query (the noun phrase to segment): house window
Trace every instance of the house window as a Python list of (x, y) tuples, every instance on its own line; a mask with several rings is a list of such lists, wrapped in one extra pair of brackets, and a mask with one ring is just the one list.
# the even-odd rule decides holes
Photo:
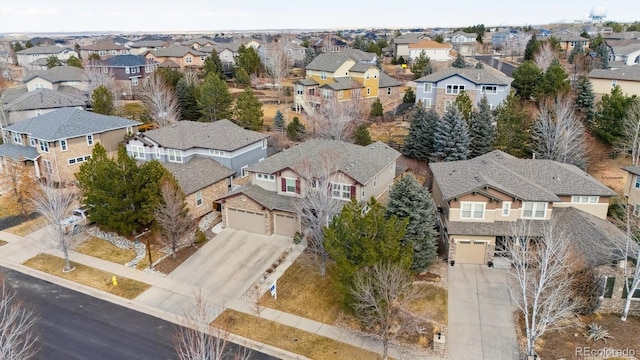
[(130, 68), (129, 67), (125, 67), (125, 72), (126, 74), (130, 74)]
[(49, 146), (48, 142), (40, 140), (39, 141), (39, 146), (41, 151), (48, 153), (49, 151)]
[(571, 202), (574, 203), (588, 203), (593, 204), (598, 203), (599, 197), (597, 196), (572, 196), (571, 198)]
[(223, 151), (219, 150), (214, 150), (210, 149), (209, 151), (210, 155), (221, 157), (223, 157), (227, 154)]
[(45, 88), (43, 87), (45, 87), (44, 83), (36, 83), (35, 85), (35, 89)]
[(156, 153), (156, 158), (159, 159), (161, 158), (161, 152), (160, 148), (156, 147), (155, 151)]
[(365, 186), (362, 186), (361, 189), (361, 199), (364, 199), (365, 197)]
[(138, 86), (139, 82), (139, 79), (136, 77), (132, 78), (131, 79), (131, 86)]
[(263, 139), (262, 142), (262, 149), (266, 149), (268, 145), (267, 139)]
[(112, 55), (117, 55), (117, 50), (113, 50), (111, 51)]
[(68, 159), (68, 164), (71, 165), (79, 163), (81, 163), (90, 159), (90, 155), (85, 155), (87, 156), (81, 156), (74, 158), (72, 158)]
[(102, 50), (98, 51), (98, 53), (101, 57), (102, 56), (106, 55), (106, 51)]
[(432, 91), (432, 83), (424, 83), (424, 92), (427, 93), (431, 93)]
[(256, 173), (256, 175), (257, 179), (266, 181), (275, 182), (275, 175), (270, 174)]
[(29, 143), (31, 147), (37, 147), (37, 140), (35, 138), (29, 137)]
[(86, 135), (86, 139), (87, 143), (88, 146), (92, 146), (94, 143), (94, 139), (92, 134), (88, 135)]
[(374, 79), (377, 79), (378, 77), (378, 73), (374, 73), (373, 75)]
[(284, 186), (285, 184), (283, 191), (289, 193), (297, 193), (297, 183), (296, 179), (293, 179), (283, 178)]
[(368, 87), (366, 91), (367, 95), (370, 95), (371, 91), (370, 87), (369, 89)]
[(331, 100), (331, 91), (327, 89), (322, 89), (322, 96), (323, 100)]
[(21, 134), (20, 134), (16, 132), (12, 132), (13, 136), (13, 142), (16, 144), (22, 144), (22, 139)]
[(168, 149), (168, 161), (171, 162), (181, 163), (183, 162), (182, 157), (182, 150)]
[(634, 187), (637, 189), (640, 189), (640, 176), (636, 176), (635, 179)]
[(613, 87), (617, 86), (617, 80), (613, 79), (615, 80), (611, 80), (611, 88), (615, 88)]
[[(627, 286), (623, 287), (623, 291), (622, 298), (625, 299), (627, 298), (628, 292), (627, 290), (629, 287), (630, 289), (634, 279), (632, 278), (627, 278), (626, 281), (626, 285)], [(640, 299), (640, 289), (634, 289), (634, 290), (631, 295), (632, 300), (633, 299)]]
[(130, 73), (133, 74), (134, 74), (138, 72), (138, 68), (136, 67), (131, 67), (130, 69)]
[(68, 147), (67, 145), (67, 141), (66, 139), (62, 139), (61, 141), (60, 139), (60, 145), (61, 151), (66, 151)]
[(187, 57), (186, 56), (185, 61), (187, 64), (191, 64), (192, 62), (192, 57)]
[(241, 175), (242, 177), (246, 177), (248, 174), (248, 165), (246, 165), (241, 168)]
[(615, 277), (605, 277), (607, 276), (603, 277), (603, 282), (604, 284), (602, 288), (603, 289), (603, 293), (602, 297), (605, 298), (612, 298), (615, 282)]
[(205, 61), (206, 57), (204, 56), (200, 56), (200, 60), (203, 61)]
[(37, 109), (36, 111), (35, 109), (35, 116), (39, 116), (43, 114), (42, 110), (41, 109)]
[(108, 67), (104, 67), (102, 68), (103, 72), (104, 73), (108, 73)]
[(484, 213), (485, 203), (481, 203), (463, 202), (461, 205), (460, 219), (484, 219)]
[(387, 89), (387, 95), (391, 95), (392, 93), (392, 89), (393, 88), (389, 87)]
[(133, 132), (133, 127), (126, 127), (126, 130), (127, 134), (132, 134)]
[(446, 100), (445, 103), (445, 110), (447, 110), (453, 107), (454, 105), (454, 101), (452, 100)]
[(509, 216), (510, 212), (511, 204), (511, 202), (503, 202), (502, 205), (502, 216)]
[(338, 93), (338, 97), (339, 99), (343, 99), (344, 95), (343, 89), (342, 91), (341, 89)]
[(134, 158), (139, 159), (145, 159), (144, 150), (143, 146), (133, 145), (132, 144), (131, 149), (132, 153)]
[(522, 215), (521, 217), (524, 219), (544, 219), (546, 215), (546, 211), (547, 203), (543, 202), (523, 202)]
[(446, 88), (446, 94), (452, 94), (456, 95), (465, 90), (465, 85), (447, 85)]
[(481, 89), (481, 92), (487, 94), (496, 94), (497, 92), (497, 86), (493, 85), (483, 85)]
[(426, 108), (431, 108), (432, 104), (431, 103), (431, 99), (429, 98), (423, 98), (422, 103), (425, 109)]
[(43, 160), (43, 164), (45, 172), (45, 173), (50, 175), (53, 174), (53, 169), (52, 162), (49, 160)]
[(203, 203), (203, 198), (202, 193), (203, 192), (199, 191), (195, 193), (195, 198), (196, 206), (198, 207), (202, 205)]
[(332, 195), (333, 198), (340, 199), (351, 199), (351, 185), (344, 184), (338, 183), (331, 183)]
[(323, 71), (321, 73), (321, 78), (322, 80), (326, 80), (327, 78), (327, 73)]
[(365, 74), (365, 78), (366, 80), (370, 79), (370, 74), (368, 73)]

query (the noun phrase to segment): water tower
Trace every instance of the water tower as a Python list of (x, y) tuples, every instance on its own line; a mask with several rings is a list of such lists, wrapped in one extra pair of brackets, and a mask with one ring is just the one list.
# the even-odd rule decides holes
[(597, 5), (591, 9), (589, 16), (593, 23), (601, 22), (606, 16), (606, 9), (605, 7), (601, 5)]

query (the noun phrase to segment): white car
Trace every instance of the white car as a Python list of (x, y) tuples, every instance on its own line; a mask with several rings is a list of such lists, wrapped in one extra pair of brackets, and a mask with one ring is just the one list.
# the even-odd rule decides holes
[(82, 226), (86, 225), (90, 223), (86, 213), (86, 209), (82, 208), (72, 210), (72, 215), (63, 220), (62, 223), (64, 233), (72, 233), (77, 226)]

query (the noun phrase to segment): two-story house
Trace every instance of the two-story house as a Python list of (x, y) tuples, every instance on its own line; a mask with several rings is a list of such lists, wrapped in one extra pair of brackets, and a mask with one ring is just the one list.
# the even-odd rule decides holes
[[(585, 219), (595, 219), (606, 220), (609, 201), (616, 193), (577, 167), (549, 160), (520, 159), (496, 150), (470, 160), (435, 163), (429, 163), (433, 176), (432, 195), (440, 216), (440, 226), (445, 244), (448, 248), (448, 259), (456, 263), (485, 264), (494, 261), (494, 256), (505, 256), (505, 247), (509, 238), (514, 236), (514, 226), (524, 222), (528, 224), (529, 236), (540, 236), (544, 222), (550, 220), (567, 222), (575, 217), (574, 213)], [(566, 225), (557, 224), (560, 228)]]
[(457, 96), (464, 91), (470, 98), (473, 104), (478, 104), (484, 95), (488, 100), (491, 108), (495, 108), (504, 101), (510, 92), (510, 85), (513, 79), (492, 68), (481, 69), (457, 68), (448, 68), (425, 76), (416, 81), (416, 103), (421, 103), (424, 107), (429, 108), (433, 107), (441, 115), (445, 113), (447, 108), (453, 105)]
[(209, 53), (197, 50), (184, 46), (173, 46), (169, 47), (152, 50), (146, 53), (145, 58), (158, 63), (163, 68), (166, 64), (164, 63), (172, 63), (177, 64), (179, 68), (184, 69), (186, 68), (199, 69), (203, 67), (206, 57), (211, 54)]
[(628, 96), (640, 96), (640, 65), (636, 65), (632, 66), (628, 66), (615, 69), (594, 69), (589, 72), (587, 76), (592, 83), (594, 92), (599, 95), (609, 94), (615, 86), (619, 86), (622, 92)]
[(46, 61), (50, 56), (54, 56), (64, 63), (72, 56), (76, 55), (75, 51), (68, 47), (54, 46), (37, 46), (18, 51), (16, 54), (16, 58), (19, 65), (28, 69), (41, 69), (41, 65), (36, 62), (39, 60), (44, 60), (46, 65)]
[(214, 209), (214, 200), (226, 194), (231, 187), (233, 177), (248, 177), (247, 167), (267, 158), (267, 141), (268, 135), (244, 129), (228, 120), (220, 120), (210, 123), (183, 121), (161, 128), (140, 133), (129, 140), (126, 145), (127, 151), (131, 156), (140, 161), (158, 160), (175, 176), (185, 195), (192, 215), (199, 217)]
[(116, 55), (89, 65), (87, 66), (97, 68), (105, 73), (113, 74), (117, 86), (122, 91), (123, 95), (131, 95), (138, 92), (138, 88), (146, 78), (156, 71), (158, 64), (152, 60), (136, 55)]
[(5, 112), (6, 118), (2, 119), (3, 125), (13, 124), (21, 121), (27, 119), (42, 115), (61, 108), (71, 108), (86, 109), (90, 107), (90, 103), (87, 97), (71, 95), (60, 91), (43, 88), (39, 88), (28, 92), (6, 104), (1, 104), (2, 108)]
[(103, 59), (114, 56), (121, 55), (126, 55), (130, 54), (129, 50), (126, 46), (117, 44), (111, 41), (99, 41), (99, 42), (81, 47), (80, 52), (83, 59), (87, 59), (93, 54), (97, 54)]
[(22, 82), (27, 85), (28, 91), (33, 91), (40, 88), (55, 90), (61, 90), (65, 87), (72, 87), (82, 91), (86, 91), (88, 87), (88, 80), (83, 69), (71, 66), (57, 66), (53, 68), (28, 74), (23, 78)]
[(74, 176), (78, 169), (80, 164), (90, 158), (94, 144), (101, 143), (110, 155), (116, 154), (119, 144), (127, 134), (137, 133), (137, 127), (142, 123), (115, 116), (107, 116), (83, 110), (72, 108), (64, 108), (5, 127), (3, 135), (4, 142), (0, 147), (0, 162), (13, 161), (25, 161), (34, 167), (34, 173), (37, 178), (47, 178), (62, 185), (76, 181)]
[(627, 203), (631, 208), (632, 214), (636, 217), (640, 217), (640, 166), (628, 166), (622, 168), (627, 172), (626, 185), (624, 189), (624, 194), (627, 198)]
[(589, 44), (589, 39), (584, 38), (578, 35), (572, 35), (566, 34), (568, 35), (561, 35), (557, 37), (561, 51), (562, 51), (566, 54), (568, 54), (572, 51), (575, 46), (580, 46), (584, 49), (588, 48)]
[[(368, 201), (371, 197), (378, 198), (387, 193), (396, 175), (396, 161), (400, 154), (385, 144), (378, 142), (364, 146), (337, 141), (313, 139), (285, 150), (249, 167), (247, 171), (251, 181), (217, 200), (222, 204), (223, 226), (257, 233), (270, 235), (275, 234), (291, 236), (302, 229), (296, 203), (309, 192), (320, 186), (330, 186), (332, 197), (347, 202), (353, 199), (357, 201)], [(328, 157), (333, 166), (327, 169), (316, 169), (330, 171), (330, 175), (309, 171), (309, 163)], [(325, 179), (323, 183), (317, 179)]]
[(423, 40), (428, 40), (429, 38), (426, 34), (422, 33), (408, 33), (400, 36), (396, 38), (392, 39), (393, 55), (394, 57), (398, 58), (402, 57), (405, 61), (409, 58), (410, 52), (410, 48), (408, 47), (412, 44), (415, 44)]
[(411, 62), (418, 58), (423, 51), (427, 57), (428, 56), (431, 61), (448, 61), (453, 59), (450, 53), (452, 49), (452, 45), (449, 43), (445, 44), (430, 40), (422, 40), (416, 43), (409, 44), (409, 56), (408, 60)]
[(454, 50), (464, 56), (472, 56), (476, 53), (476, 49), (478, 45), (476, 33), (469, 33), (458, 31), (445, 36), (445, 42), (448, 42), (452, 44)]
[(141, 55), (148, 51), (156, 50), (167, 47), (169, 45), (163, 40), (145, 40), (141, 41), (138, 41), (130, 45), (129, 48), (130, 54), (135, 55)]
[(305, 79), (299, 80), (294, 83), (296, 95), (294, 105), (299, 113), (302, 108), (309, 114), (313, 113), (314, 107), (330, 101), (348, 101), (358, 99), (372, 99), (379, 98), (383, 100), (392, 96), (393, 88), (402, 85), (398, 81), (390, 77), (378, 68), (377, 63), (378, 59), (376, 54), (368, 53), (355, 49), (349, 49), (334, 53), (327, 53), (319, 55), (305, 67), (306, 73)]

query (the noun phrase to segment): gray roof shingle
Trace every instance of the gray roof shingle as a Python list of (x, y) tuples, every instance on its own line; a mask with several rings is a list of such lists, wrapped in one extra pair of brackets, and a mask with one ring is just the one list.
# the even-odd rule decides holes
[(17, 52), (17, 54), (23, 55), (46, 54), (58, 54), (66, 50), (71, 51), (71, 49), (67, 47), (53, 46), (33, 46), (35, 47), (28, 48)]
[(88, 81), (83, 69), (71, 66), (57, 66), (50, 69), (30, 74), (24, 77), (23, 84), (37, 77), (44, 79), (52, 83), (56, 83), (70, 81)]
[(246, 184), (236, 189), (225, 195), (216, 201), (220, 200), (241, 194), (243, 194), (270, 210), (279, 210), (291, 212), (296, 212), (297, 210), (296, 202), (300, 201), (299, 198), (291, 196), (280, 195), (275, 192), (268, 191), (256, 185)]
[(393, 78), (385, 73), (381, 71), (379, 74), (379, 88), (394, 87), (401, 86), (402, 84), (401, 82)]
[(65, 94), (61, 92), (49, 89), (41, 88), (22, 95), (5, 106), (11, 111), (20, 111), (40, 109), (62, 108), (69, 107), (86, 107), (88, 103), (86, 99)]
[(21, 86), (10, 87), (3, 90), (1, 95), (0, 98), (0, 103), (3, 104), (7, 104), (19, 97), (27, 93), (28, 91), (27, 86), (25, 85), (19, 85)]
[(139, 41), (134, 43), (130, 45), (130, 48), (134, 48), (153, 47), (162, 47), (166, 45), (167, 44), (165, 41), (161, 40), (142, 40), (144, 41)]
[(640, 81), (640, 65), (634, 65), (632, 66), (628, 66), (616, 69), (594, 69), (588, 73), (588, 78), (612, 79), (619, 80), (623, 80)]
[(7, 126), (6, 130), (27, 134), (37, 139), (52, 141), (83, 136), (90, 134), (102, 133), (107, 131), (140, 125), (140, 122), (135, 121), (115, 116), (108, 116), (74, 108), (63, 108)]
[(181, 121), (165, 127), (145, 132), (141, 136), (149, 138), (163, 147), (184, 150), (192, 148), (200, 148), (213, 149), (227, 151), (232, 151), (265, 139), (268, 135), (253, 131), (244, 129), (228, 120), (224, 119), (209, 123), (189, 121)]
[(324, 84), (324, 85), (320, 86), (321, 88), (326, 87), (330, 88), (334, 90), (341, 90), (354, 89), (363, 88), (364, 86), (360, 83), (350, 78), (340, 77), (342, 78), (333, 78), (334, 82)]
[(157, 57), (183, 57), (187, 54), (190, 53), (196, 56), (206, 56), (210, 54), (210, 53), (203, 52), (195, 50), (190, 47), (184, 46), (173, 46), (171, 47), (163, 48), (155, 50), (150, 51), (151, 54)]
[(640, 166), (625, 166), (627, 167), (623, 167), (622, 169), (632, 174), (636, 175), (640, 175)]
[(148, 63), (144, 57), (136, 55), (117, 55), (104, 60), (102, 62), (105, 66), (116, 67), (143, 66)]
[(339, 68), (344, 62), (350, 59), (357, 63), (364, 62), (372, 62), (376, 55), (372, 53), (368, 53), (355, 49), (348, 49), (335, 53), (326, 53), (320, 54), (305, 67), (305, 69), (310, 70), (324, 71), (333, 72)]
[(0, 157), (7, 157), (16, 160), (26, 159), (27, 160), (36, 160), (40, 155), (35, 147), (17, 145), (9, 143), (0, 144)]
[(470, 160), (434, 163), (429, 164), (436, 182), (442, 192), (444, 199), (449, 200), (476, 191), (481, 191), (489, 187), (526, 201), (540, 201), (555, 202), (560, 201), (559, 195), (580, 195), (613, 196), (617, 194), (577, 167), (549, 160), (519, 159), (498, 150), (483, 155)]
[(167, 170), (173, 174), (185, 195), (189, 195), (216, 183), (233, 175), (234, 171), (212, 159), (201, 157), (195, 157), (185, 164), (166, 162), (161, 163)]
[(276, 154), (259, 163), (249, 166), (248, 171), (272, 174), (287, 168), (299, 173), (303, 172), (305, 161), (311, 161), (329, 155), (335, 163), (336, 168), (361, 184), (365, 184), (392, 162), (399, 157), (400, 153), (383, 143), (376, 142), (367, 146), (361, 146), (340, 141), (312, 139)]
[(415, 82), (432, 82), (434, 83), (456, 75), (476, 84), (510, 85), (513, 79), (497, 71), (493, 71), (489, 69), (453, 68), (449, 68), (430, 74), (420, 78)]

